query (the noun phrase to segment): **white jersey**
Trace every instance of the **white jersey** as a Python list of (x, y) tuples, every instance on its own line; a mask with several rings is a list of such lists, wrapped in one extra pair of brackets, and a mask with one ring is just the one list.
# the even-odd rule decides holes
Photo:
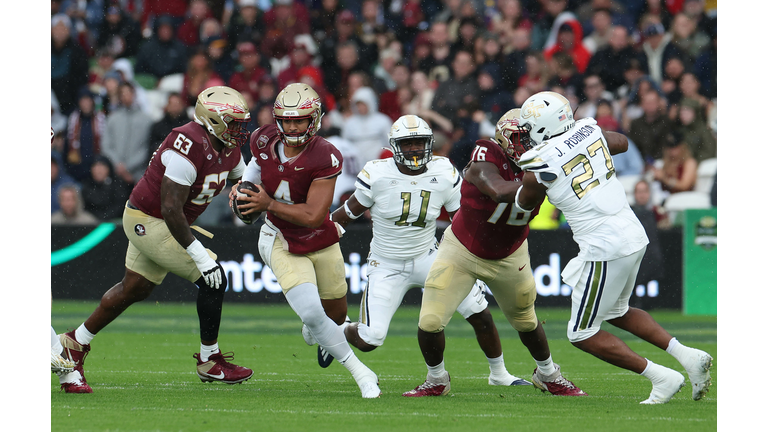
[(606, 140), (593, 118), (586, 118), (577, 121), (574, 127), (563, 134), (543, 142), (522, 155), (519, 163), (521, 168), (535, 173), (538, 182), (546, 186), (548, 200), (563, 213), (573, 232), (574, 239), (580, 246), (579, 257), (586, 261), (612, 260), (629, 255), (643, 248), (649, 242), (644, 229), (629, 206), (623, 186), (617, 179)]
[(449, 213), (458, 210), (460, 202), (461, 177), (456, 169), (446, 157), (434, 156), (424, 173), (413, 176), (406, 175), (400, 172), (393, 158), (374, 160), (367, 163), (357, 176), (355, 197), (364, 206), (370, 208), (373, 227), (373, 236), (370, 248), (371, 253), (393, 259), (407, 260), (416, 258), (428, 252), (435, 243), (436, 220), (444, 206)]

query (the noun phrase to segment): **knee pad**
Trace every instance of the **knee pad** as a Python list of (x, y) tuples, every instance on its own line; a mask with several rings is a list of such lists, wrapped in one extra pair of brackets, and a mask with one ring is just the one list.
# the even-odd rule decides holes
[(437, 333), (443, 330), (445, 326), (442, 322), (440, 317), (434, 314), (427, 314), (420, 317), (418, 327), (422, 330), (428, 333)]
[(376, 329), (366, 325), (362, 324), (358, 326), (358, 333), (361, 339), (366, 343), (370, 345), (378, 347), (383, 345), (383, 343), (387, 335), (387, 329)]

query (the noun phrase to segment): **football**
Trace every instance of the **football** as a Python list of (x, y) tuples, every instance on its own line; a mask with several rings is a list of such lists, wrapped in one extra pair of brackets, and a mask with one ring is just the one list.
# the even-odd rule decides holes
[[(242, 221), (247, 224), (251, 224), (258, 219), (261, 215), (261, 213), (254, 213), (246, 215), (242, 215), (236, 206), (248, 203), (246, 201), (242, 201), (238, 199), (235, 204), (232, 209), (235, 215)], [(256, 192), (258, 190), (256, 185), (249, 181), (242, 181), (237, 188), (238, 192), (238, 198), (242, 196), (246, 196), (246, 193), (239, 192), (246, 189)]]

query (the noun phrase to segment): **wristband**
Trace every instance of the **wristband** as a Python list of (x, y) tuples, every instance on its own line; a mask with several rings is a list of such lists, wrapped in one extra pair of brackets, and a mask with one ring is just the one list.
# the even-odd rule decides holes
[(209, 258), (207, 251), (200, 241), (196, 239), (186, 248), (186, 252), (188, 253), (195, 263), (205, 262), (207, 258)]
[(520, 193), (523, 188), (522, 186), (518, 188), (518, 189), (515, 196), (515, 205), (522, 210), (528, 212), (532, 211), (534, 209), (525, 209), (519, 202), (519, 197)]
[(343, 206), (344, 210), (348, 217), (354, 220), (358, 218), (363, 214), (355, 216), (349, 208), (346, 200)]

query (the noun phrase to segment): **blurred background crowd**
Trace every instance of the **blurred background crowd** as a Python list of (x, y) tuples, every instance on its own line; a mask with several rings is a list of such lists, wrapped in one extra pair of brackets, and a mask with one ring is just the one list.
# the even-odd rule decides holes
[[(173, 128), (191, 121), (198, 92), (213, 85), (229, 85), (242, 93), (251, 107), (251, 131), (272, 121), (272, 105), (278, 92), (290, 82), (305, 82), (321, 95), (324, 114), (320, 134), (336, 145), (344, 156), (344, 174), (338, 179), (334, 207), (354, 188), (354, 179), (366, 161), (382, 157), (391, 123), (403, 114), (419, 114), (436, 132), (435, 154), (446, 156), (460, 169), (467, 163), (476, 139), (494, 137), (495, 122), (537, 91), (554, 90), (568, 97), (577, 118), (593, 117), (603, 129), (625, 133), (630, 139), (629, 152), (613, 157), (616, 170), (636, 213), (661, 229), (675, 225), (675, 214), (682, 209), (716, 207), (717, 55), (716, 0), (51, 0), (51, 125), (55, 132), (51, 160), (52, 223), (87, 224), (119, 220), (130, 189), (142, 174), (153, 152)], [(219, 195), (197, 222), (202, 225), (235, 224), (224, 194)], [(531, 224), (532, 229), (555, 229), (568, 226), (556, 210), (546, 203)], [(250, 158), (250, 149), (242, 147), (246, 163)]]

